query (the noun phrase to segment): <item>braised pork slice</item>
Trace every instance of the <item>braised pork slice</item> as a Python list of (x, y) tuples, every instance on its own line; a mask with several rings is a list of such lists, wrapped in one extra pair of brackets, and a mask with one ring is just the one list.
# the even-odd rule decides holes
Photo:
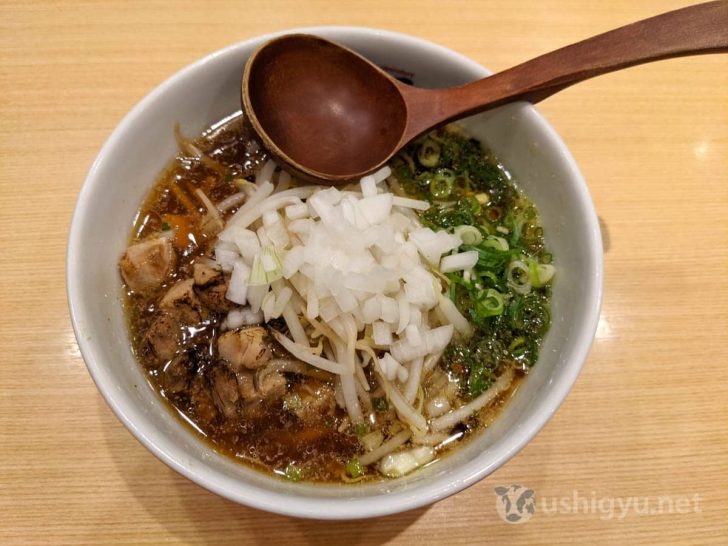
[(287, 391), (287, 380), (283, 374), (273, 369), (261, 368), (256, 372), (246, 371), (240, 372), (235, 374), (237, 381), (238, 393), (245, 402), (251, 402), (263, 400), (270, 401), (280, 400)]
[(205, 421), (208, 426), (218, 414), (217, 410), (210, 393), (209, 383), (203, 375), (198, 374), (194, 378), (189, 389), (191, 405), (195, 415), (200, 419)]
[(235, 304), (226, 298), (226, 294), (228, 289), (229, 277), (220, 270), (205, 264), (195, 262), (193, 271), (194, 285), (194, 289), (199, 299), (208, 309), (220, 313), (227, 312), (235, 308)]
[(308, 424), (314, 424), (322, 421), (328, 416), (333, 416), (336, 408), (335, 392), (333, 387), (327, 383), (311, 379), (303, 383), (299, 383), (294, 386), (291, 392), (296, 398), (296, 403), (290, 404), (290, 408), (301, 421)]
[(166, 361), (172, 358), (177, 351), (181, 333), (179, 321), (168, 313), (161, 313), (152, 322), (145, 335), (145, 340), (154, 355), (160, 361)]
[(135, 244), (127, 248), (119, 263), (122, 276), (129, 289), (134, 292), (142, 293), (149, 292), (159, 288), (176, 265), (176, 255), (171, 243), (167, 238), (156, 238)]
[(223, 414), (228, 419), (238, 416), (238, 410), (237, 403), (240, 397), (236, 377), (225, 366), (217, 366), (210, 373), (210, 378), (212, 399), (215, 405)]
[(185, 352), (177, 355), (168, 362), (162, 370), (161, 383), (163, 387), (167, 392), (176, 393), (182, 392), (186, 390), (191, 379), (193, 370), (189, 355)]
[(260, 397), (257, 390), (256, 390), (254, 377), (252, 372), (248, 371), (242, 371), (235, 374), (236, 376), (238, 387), (238, 391), (241, 397), (247, 401), (259, 399)]
[(234, 373), (238, 373), (248, 369), (256, 369), (262, 367), (271, 358), (271, 352), (265, 329), (261, 327), (250, 327), (226, 332), (218, 338), (218, 351), (220, 356)]
[(173, 357), (178, 350), (184, 349), (183, 338), (183, 329), (187, 326), (197, 326), (204, 320), (208, 318), (208, 312), (193, 290), (193, 279), (189, 278), (178, 282), (171, 286), (158, 303), (156, 314), (145, 336), (145, 340), (153, 353), (159, 361), (166, 361)]
[(276, 400), (282, 397), (287, 391), (287, 382), (285, 376), (276, 370), (265, 368), (261, 368), (256, 372), (255, 383), (257, 391), (261, 398), (268, 400)]
[(159, 307), (160, 311), (169, 313), (181, 323), (192, 325), (197, 324), (205, 317), (206, 311), (202, 303), (197, 296), (193, 288), (194, 280), (191, 278), (179, 281), (173, 285), (159, 302)]

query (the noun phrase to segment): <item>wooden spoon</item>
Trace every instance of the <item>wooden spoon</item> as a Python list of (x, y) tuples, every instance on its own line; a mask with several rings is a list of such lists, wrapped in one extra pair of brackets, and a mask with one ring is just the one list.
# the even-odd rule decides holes
[(271, 153), (303, 178), (335, 184), (359, 178), (378, 169), (411, 140), (435, 127), (512, 101), (525, 100), (535, 103), (573, 84), (595, 76), (643, 63), (674, 57), (710, 53), (728, 52), (728, 1), (720, 0), (680, 9), (613, 30), (549, 53), (492, 76), (462, 86), (445, 89), (420, 89), (401, 83), (355, 52), (322, 38), (301, 34), (286, 35), (264, 44), (248, 59), (242, 82), (243, 107), (255, 130)]

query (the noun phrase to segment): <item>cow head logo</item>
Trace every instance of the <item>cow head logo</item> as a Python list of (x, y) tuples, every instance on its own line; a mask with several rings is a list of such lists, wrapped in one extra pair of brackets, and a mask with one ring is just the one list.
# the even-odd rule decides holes
[(515, 524), (519, 524), (527, 522), (535, 512), (535, 494), (533, 490), (519, 485), (512, 485), (509, 487), (500, 486), (495, 488), (496, 498), (496, 509), (501, 518), (508, 523)]

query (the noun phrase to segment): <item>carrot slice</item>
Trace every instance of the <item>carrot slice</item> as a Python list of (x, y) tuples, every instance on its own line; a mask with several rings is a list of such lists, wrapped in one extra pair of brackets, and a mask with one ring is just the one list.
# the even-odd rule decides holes
[(192, 242), (189, 234), (195, 235), (191, 219), (187, 216), (183, 215), (165, 214), (162, 218), (163, 223), (168, 224), (175, 232), (175, 236), (172, 242), (174, 247), (179, 250), (183, 250)]

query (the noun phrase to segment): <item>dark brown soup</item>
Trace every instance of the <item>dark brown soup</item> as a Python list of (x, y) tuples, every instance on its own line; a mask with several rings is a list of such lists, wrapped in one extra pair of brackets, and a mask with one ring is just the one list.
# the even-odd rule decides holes
[[(433, 207), (421, 217), (421, 223), (439, 231), (472, 226), (479, 235), (462, 244), (479, 253), (479, 262), (466, 277), (462, 271), (439, 274), (459, 312), (472, 323), (472, 338), (454, 338), (433, 363), (420, 363), (421, 383), (409, 405), (431, 423), (493, 392), (490, 400), (480, 409), (435, 430), (413, 431), (402, 414), (402, 401), (392, 400), (392, 385), (405, 386), (376, 372), (383, 350), (376, 348), (359, 361), (356, 389), (364, 418), (357, 419), (344, 399), (346, 389), (333, 373), (304, 362), (284, 349), (273, 337), (292, 334), (283, 316), (263, 322), (259, 312), (229, 300), (231, 270), (221, 266), (215, 247), (227, 222), (254, 192), (256, 176), (269, 162), (237, 114), (221, 122), (192, 142), (176, 131), (180, 152), (155, 183), (135, 218), (129, 247), (119, 263), (127, 291), (126, 306), (134, 352), (153, 386), (180, 417), (218, 451), (260, 469), (294, 481), (347, 482), (396, 476), (434, 461), (475, 431), (490, 423), (537, 357), (537, 351), (548, 324), (549, 279), (534, 277), (526, 293), (524, 279), (514, 277), (513, 271), (528, 276), (529, 270), (548, 272), (550, 256), (544, 249), (536, 211), (488, 154), (459, 133), (444, 128), (407, 148), (392, 164), (391, 190), (429, 201)], [(303, 313), (298, 317), (316, 355), (336, 362), (336, 352), (322, 341), (331, 329), (323, 318), (307, 320)], [(394, 458), (382, 467), (384, 458), (409, 450), (419, 462), (408, 467)], [(296, 186), (277, 167), (271, 177), (280, 185)], [(369, 343), (372, 329), (362, 326), (358, 343)], [(433, 161), (433, 149), (443, 157)]]

